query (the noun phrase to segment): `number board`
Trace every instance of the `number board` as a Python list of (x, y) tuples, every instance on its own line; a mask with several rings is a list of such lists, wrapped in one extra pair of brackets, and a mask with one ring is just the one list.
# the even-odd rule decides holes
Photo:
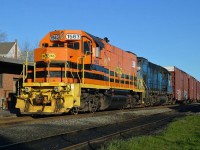
[(67, 34), (66, 37), (67, 40), (80, 40), (81, 39), (81, 35), (79, 34)]
[(57, 34), (53, 34), (55, 35), (51, 35), (50, 38), (51, 41), (55, 41), (59, 40), (59, 35)]

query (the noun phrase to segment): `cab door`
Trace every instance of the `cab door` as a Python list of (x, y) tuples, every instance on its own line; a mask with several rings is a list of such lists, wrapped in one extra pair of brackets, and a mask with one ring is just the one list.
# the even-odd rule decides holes
[(87, 64), (91, 64), (92, 62), (92, 44), (91, 40), (86, 37), (83, 37), (82, 40), (82, 51), (84, 58), (84, 63)]
[(92, 61), (92, 42), (89, 38), (85, 37), (82, 37), (82, 55), (79, 60), (80, 68), (80, 72), (81, 82), (84, 83), (85, 83), (85, 78), (90, 78), (90, 73), (89, 73), (91, 69)]

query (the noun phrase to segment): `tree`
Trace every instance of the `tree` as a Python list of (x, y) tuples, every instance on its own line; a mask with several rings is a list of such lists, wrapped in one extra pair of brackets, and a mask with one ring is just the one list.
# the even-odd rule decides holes
[(0, 32), (0, 42), (5, 42), (7, 37), (7, 34), (4, 32)]
[(34, 48), (30, 46), (30, 42), (26, 41), (23, 45), (21, 49), (22, 55), (22, 57), (20, 58), (25, 59), (26, 58), (26, 54), (28, 51), (28, 59), (29, 61), (33, 61), (34, 59)]

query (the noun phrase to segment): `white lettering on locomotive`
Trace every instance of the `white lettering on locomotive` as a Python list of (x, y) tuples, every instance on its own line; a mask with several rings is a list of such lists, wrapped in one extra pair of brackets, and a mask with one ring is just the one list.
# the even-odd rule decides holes
[(81, 35), (79, 34), (67, 34), (66, 37), (67, 40), (80, 40), (81, 39)]
[(51, 41), (58, 41), (59, 39), (59, 35), (57, 34), (53, 35), (51, 35), (50, 38)]

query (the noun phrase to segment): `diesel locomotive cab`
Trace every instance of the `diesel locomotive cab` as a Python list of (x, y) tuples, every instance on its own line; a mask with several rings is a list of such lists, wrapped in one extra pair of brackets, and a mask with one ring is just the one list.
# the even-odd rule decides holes
[[(72, 33), (74, 32), (69, 33), (65, 31), (55, 31), (49, 33), (49, 36), (45, 37), (40, 43), (40, 48), (36, 49), (34, 53), (34, 59), (36, 63), (36, 82), (59, 82), (76, 83), (80, 83), (82, 75), (80, 71), (82, 68), (82, 62), (86, 54), (87, 57), (91, 52), (92, 47), (91, 44), (92, 42), (90, 38), (86, 36), (82, 36), (82, 35), (81, 31)], [(88, 57), (84, 63), (90, 63), (92, 62), (87, 59), (91, 59)]]

